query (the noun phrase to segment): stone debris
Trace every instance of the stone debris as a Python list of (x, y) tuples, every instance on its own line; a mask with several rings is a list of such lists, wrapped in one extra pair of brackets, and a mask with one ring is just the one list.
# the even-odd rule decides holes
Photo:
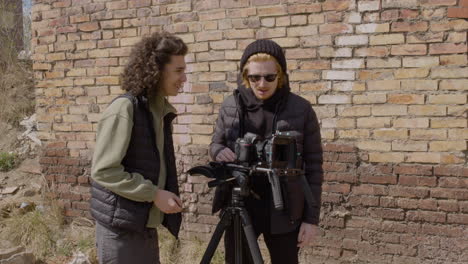
[(37, 154), (36, 151), (37, 146), (41, 146), (42, 144), (40, 140), (37, 136), (37, 125), (36, 114), (33, 115), (24, 119), (19, 124), (24, 127), (25, 131), (17, 137), (18, 143), (18, 147), (15, 152), (21, 156), (34, 156)]
[(91, 263), (88, 257), (83, 253), (79, 251), (77, 252), (75, 252), (72, 259), (68, 264), (91, 264)]
[(7, 187), (1, 190), (0, 193), (1, 194), (14, 194), (19, 188), (18, 186), (15, 186), (11, 187)]
[(25, 251), (24, 247), (19, 246), (15, 247), (6, 249), (0, 249), (0, 264), (34, 264), (35, 262), (35, 258), (33, 254), (29, 252)]

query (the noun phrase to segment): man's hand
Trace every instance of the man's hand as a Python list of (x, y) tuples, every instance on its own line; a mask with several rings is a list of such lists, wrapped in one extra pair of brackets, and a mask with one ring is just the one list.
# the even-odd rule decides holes
[(218, 153), (216, 157), (216, 161), (221, 162), (234, 162), (236, 159), (237, 158), (235, 153), (230, 150), (230, 149), (226, 147)]
[(317, 225), (314, 225), (303, 222), (300, 227), (300, 229), (298, 237), (298, 247), (303, 247), (308, 245), (312, 240), (313, 239), (317, 237), (319, 232), (319, 229)]
[(171, 192), (159, 189), (157, 191), (153, 202), (160, 210), (166, 214), (171, 214), (178, 213), (182, 211), (182, 202), (178, 196)]

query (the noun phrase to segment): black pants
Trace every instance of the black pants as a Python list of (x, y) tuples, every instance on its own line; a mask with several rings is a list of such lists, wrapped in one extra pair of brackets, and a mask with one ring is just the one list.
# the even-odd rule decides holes
[[(266, 231), (262, 232), (266, 244), (270, 255), (272, 264), (298, 264), (298, 256), (299, 248), (297, 248), (299, 229), (292, 232), (283, 234), (272, 234)], [(228, 228), (225, 233), (225, 264), (235, 264), (234, 235), (234, 229), (232, 224), (231, 228)], [(243, 240), (243, 250), (242, 263), (249, 264), (254, 262), (249, 254), (249, 250), (247, 242), (244, 235)], [(257, 230), (255, 230), (257, 239), (260, 234)]]
[(117, 228), (106, 227), (97, 222), (96, 225), (96, 242), (98, 259), (100, 264), (131, 264), (135, 263), (142, 264), (159, 264), (158, 234), (156, 229), (149, 229), (144, 233), (139, 233)]

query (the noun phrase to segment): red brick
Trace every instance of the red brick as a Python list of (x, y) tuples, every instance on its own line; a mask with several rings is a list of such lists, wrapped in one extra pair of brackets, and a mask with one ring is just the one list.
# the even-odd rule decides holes
[(322, 196), (322, 202), (325, 203), (334, 203), (338, 204), (341, 203), (342, 199), (343, 199), (342, 194), (328, 193), (323, 193)]
[(72, 208), (82, 210), (88, 210), (90, 209), (90, 205), (89, 202), (72, 202)]
[(432, 166), (428, 166), (420, 165), (422, 166), (414, 165), (399, 165), (401, 166), (396, 166), (394, 169), (394, 173), (398, 174), (402, 174), (421, 175), (432, 175)]
[(448, 217), (447, 222), (450, 223), (460, 224), (464, 225), (468, 225), (468, 214), (448, 214)]
[(439, 188), (434, 188), (430, 190), (430, 193), (431, 197), (438, 198), (454, 199), (459, 200), (468, 200), (468, 190), (463, 189), (459, 189)]
[[(458, 212), (459, 209), (458, 202), (454, 200), (439, 200), (438, 202), (438, 206), (440, 210), (447, 212)], [(463, 208), (461, 211), (463, 212)]]
[(399, 11), (395, 9), (391, 10), (386, 10), (381, 13), (381, 20), (385, 21), (388, 20), (395, 20), (399, 18)]
[(81, 31), (87, 32), (94, 31), (99, 29), (99, 24), (96, 22), (86, 22), (88, 23), (83, 23), (78, 25), (78, 29)]
[(59, 18), (53, 19), (48, 22), (49, 27), (53, 28), (54, 27), (61, 26), (67, 24), (68, 24), (68, 18), (66, 17), (61, 17)]
[(149, 6), (151, 5), (151, 0), (128, 0), (128, 7), (131, 8), (136, 8), (140, 7)]
[(325, 183), (322, 187), (324, 192), (340, 193), (347, 194), (350, 192), (350, 185), (348, 184), (331, 184)]
[(392, 45), (391, 52), (392, 55), (425, 55), (427, 51), (427, 49), (426, 45), (422, 44), (406, 44), (404, 45)]
[(321, 10), (321, 5), (318, 3), (312, 3), (308, 4), (292, 4), (288, 6), (288, 13), (291, 14), (310, 13), (320, 12)]
[(40, 164), (57, 164), (57, 158), (47, 157), (41, 157), (39, 161)]
[(319, 30), (321, 35), (322, 34), (334, 34), (351, 33), (354, 31), (353, 30), (352, 26), (348, 24), (336, 23), (334, 24), (328, 24), (320, 25)]
[(324, 144), (324, 151), (341, 152), (356, 152), (357, 150), (354, 146), (348, 145), (338, 144), (326, 143), (328, 144)]
[(89, 183), (89, 176), (79, 176), (77, 180), (78, 180), (78, 183), (85, 184)]
[(347, 171), (347, 165), (342, 163), (329, 162), (325, 162), (323, 165), (323, 169), (328, 172), (343, 172)]
[(439, 187), (448, 188), (464, 188), (468, 189), (468, 180), (467, 178), (449, 177), (441, 177), (439, 180)]
[(411, 32), (426, 31), (428, 28), (428, 23), (424, 21), (422, 22), (396, 22), (392, 23), (391, 30), (393, 32)]
[(419, 224), (413, 223), (405, 223), (390, 221), (383, 221), (381, 230), (383, 231), (395, 233), (408, 233), (413, 234), (418, 233), (420, 232), (420, 228)]
[(65, 148), (67, 143), (65, 142), (50, 142), (52, 143), (48, 143), (45, 147), (45, 149), (58, 148)]
[(347, 154), (339, 154), (338, 161), (339, 162), (346, 162), (348, 163), (357, 162), (358, 160), (357, 154), (345, 153)]
[(458, 0), (422, 0), (421, 3), (422, 6), (427, 7), (432, 7), (445, 6), (449, 6), (456, 5), (457, 1)]
[(361, 175), (360, 178), (360, 182), (365, 183), (385, 184), (396, 184), (397, 182), (397, 176), (395, 175), (380, 175), (372, 174), (370, 175)]
[(374, 217), (378, 217), (384, 219), (399, 220), (403, 220), (405, 217), (405, 212), (401, 209), (397, 209), (379, 208), (370, 208), (369, 211), (370, 215)]
[(354, 186), (352, 190), (353, 194), (358, 195), (388, 195), (388, 191), (386, 186), (376, 185), (364, 184), (362, 184), (358, 186)]
[(427, 210), (431, 210), (436, 211), (438, 208), (437, 200), (433, 199), (424, 199), (419, 201), (419, 208), (422, 209)]
[(468, 168), (466, 168), (459, 166), (435, 166), (434, 169), (434, 175), (453, 176), (468, 176)]
[(463, 237), (464, 235), (464, 228), (466, 227), (446, 226), (442, 225), (426, 224), (426, 223), (422, 225), (421, 232), (424, 234), (428, 234), (442, 236), (447, 237), (445, 236), (454, 237)]
[(403, 9), (401, 10), (400, 11), (400, 18), (405, 19), (417, 18), (419, 15), (419, 10)]
[(467, 45), (466, 43), (443, 43), (439, 44), (430, 44), (429, 51), (430, 54), (447, 54), (460, 53), (464, 53), (468, 52)]
[(429, 189), (423, 188), (412, 187), (394, 186), (390, 186), (389, 189), (389, 195), (398, 197), (417, 198), (421, 198), (428, 197), (429, 193)]
[(69, 209), (65, 209), (64, 212), (65, 216), (70, 217), (77, 217), (81, 216), (82, 212), (81, 210), (75, 210)]
[(423, 211), (408, 211), (407, 214), (407, 220), (411, 221), (428, 222), (441, 223), (445, 223), (446, 221), (446, 213), (441, 212)]
[(326, 0), (322, 5), (323, 10), (326, 11), (342, 11), (347, 10), (353, 6), (353, 2), (355, 1), (343, 0)]
[(409, 176), (401, 175), (398, 182), (399, 184), (409, 186), (426, 186), (433, 187), (437, 186), (437, 178), (435, 177), (429, 177), (413, 176)]
[(450, 18), (468, 18), (468, 7), (452, 7), (448, 8), (447, 16)]
[(345, 182), (348, 183), (356, 183), (358, 180), (358, 175), (357, 177), (356, 173), (350, 172), (352, 173), (342, 172), (326, 172), (324, 176), (324, 179), (327, 181)]
[[(361, 171), (366, 171), (372, 173), (391, 174), (392, 172), (392, 166), (390, 165), (378, 165), (364, 166), (361, 164), (358, 171), (361, 173), (363, 172)], [(366, 170), (360, 170), (364, 168)]]
[(372, 47), (368, 48), (360, 48), (355, 50), (355, 55), (359, 57), (384, 57), (388, 55), (389, 55), (389, 48), (387, 47)]

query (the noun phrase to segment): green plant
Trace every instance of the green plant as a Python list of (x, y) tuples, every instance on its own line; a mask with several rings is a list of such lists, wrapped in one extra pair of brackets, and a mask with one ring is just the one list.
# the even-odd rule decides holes
[(0, 171), (2, 171), (6, 172), (12, 170), (18, 163), (18, 156), (12, 153), (3, 152), (1, 153), (0, 154)]

